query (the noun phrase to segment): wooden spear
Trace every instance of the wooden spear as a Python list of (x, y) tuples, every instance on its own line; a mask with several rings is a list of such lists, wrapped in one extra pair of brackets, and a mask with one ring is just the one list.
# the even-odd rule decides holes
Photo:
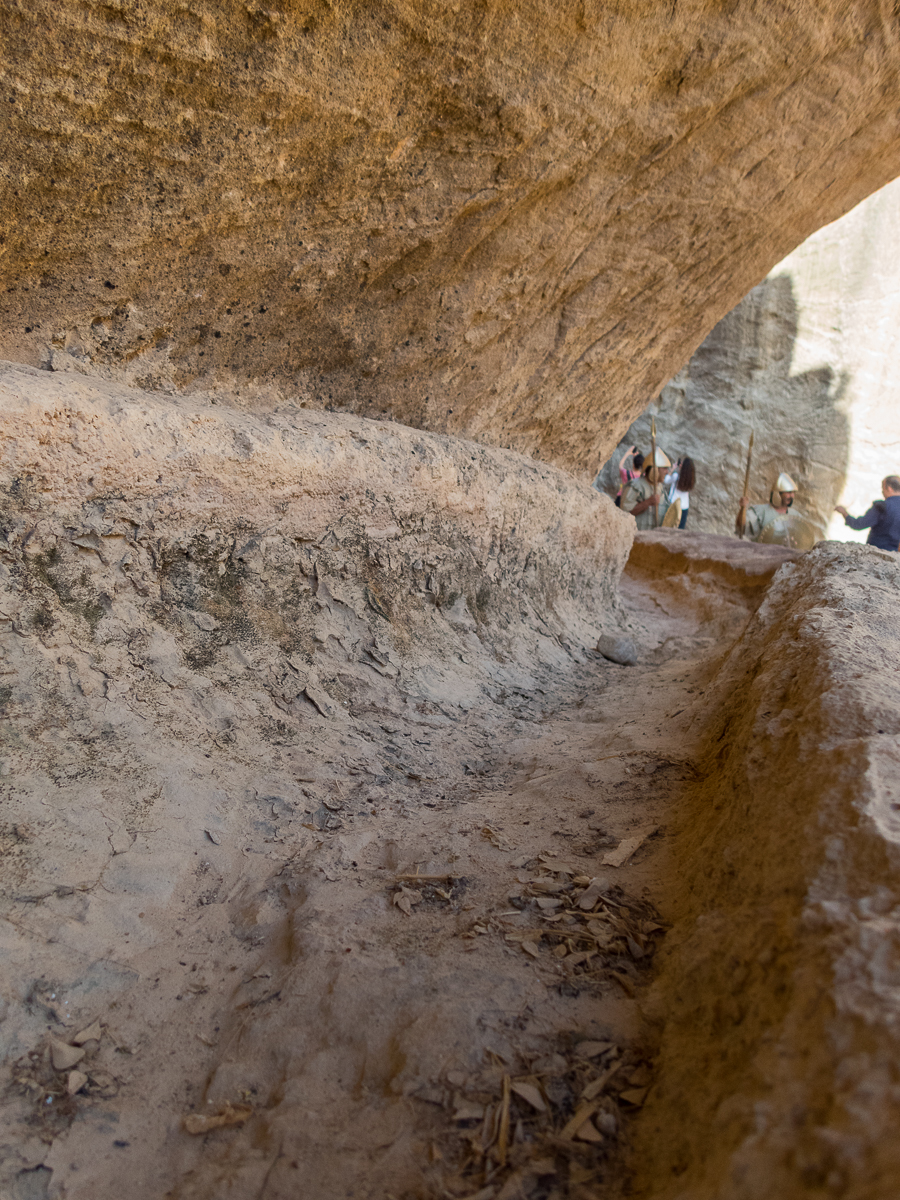
[[(748, 448), (747, 462), (742, 497), (748, 496), (754, 439), (754, 431), (751, 429)], [(743, 540), (746, 524), (746, 508), (740, 505), (737, 520), (737, 532), (739, 537)]]
[[(657, 486), (658, 472), (656, 461), (656, 436), (655, 417), (651, 416), (651, 474), (650, 479), (655, 495)], [(658, 504), (652, 506), (653, 510), (653, 528), (658, 527)]]

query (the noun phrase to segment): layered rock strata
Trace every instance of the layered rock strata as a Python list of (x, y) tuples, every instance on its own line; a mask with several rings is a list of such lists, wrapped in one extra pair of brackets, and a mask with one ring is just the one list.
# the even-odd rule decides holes
[(700, 782), (680, 821), (675, 925), (649, 1014), (664, 1022), (658, 1078), (643, 1116), (636, 1160), (641, 1194), (660, 1200), (756, 1200), (770, 1196), (892, 1196), (900, 1185), (896, 1138), (898, 1035), (896, 1012), (898, 919), (897, 737), (900, 733), (895, 616), (900, 570), (893, 556), (880, 551), (824, 545), (782, 568), (760, 609), (734, 648), (709, 699), (720, 716), (712, 723)]
[(705, 3), (585, 4), (552, 9), (535, 0), (513, 5), (319, 2), (172, 6), (157, 0), (109, 5), (7, 0), (0, 11), (4, 45), (0, 214), (0, 353), (19, 362), (109, 372), (146, 388), (240, 388), (247, 408), (268, 408), (285, 396), (316, 408), (332, 404), (515, 447), (584, 470), (603, 460), (626, 427), (728, 309), (811, 231), (842, 214), (896, 173), (898, 45), (891, 16), (874, 3), (798, 3), (783, 12), (761, 3), (720, 10)]

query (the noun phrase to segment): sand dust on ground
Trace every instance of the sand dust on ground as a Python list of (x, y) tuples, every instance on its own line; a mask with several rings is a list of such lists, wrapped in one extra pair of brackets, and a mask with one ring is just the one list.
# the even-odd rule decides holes
[[(131, 1195), (143, 1198), (446, 1196), (493, 1198), (614, 1195), (626, 1177), (628, 1130), (652, 1080), (652, 1060), (640, 1008), (667, 925), (671, 814), (695, 773), (694, 753), (706, 726), (704, 695), (718, 661), (755, 604), (760, 580), (694, 567), (693, 593), (685, 595), (683, 563), (674, 573), (653, 564), (651, 539), (623, 581), (624, 623), (641, 650), (638, 666), (625, 667), (594, 657), (490, 704), (400, 706), (367, 716), (366, 737), (391, 776), (361, 790), (309, 774), (306, 812), (263, 779), (244, 803), (253, 818), (237, 824), (212, 811), (189, 831), (189, 808), (157, 811), (148, 796), (127, 825), (110, 827), (101, 796), (81, 810), (46, 812), (37, 839), (23, 823), (8, 827), (7, 863), (30, 855), (31, 874), (69, 882), (13, 904), (6, 916), (6, 956), (28, 980), (5, 1025), (15, 1053), (5, 1119), (16, 1134), (14, 1195), (95, 1199), (118, 1195), (126, 1173)], [(170, 888), (152, 867), (153, 843), (192, 861), (189, 885)], [(113, 850), (98, 878), (91, 880), (92, 842)], [(224, 794), (230, 781), (213, 760), (208, 769)], [(153, 909), (155, 933), (142, 926)]]

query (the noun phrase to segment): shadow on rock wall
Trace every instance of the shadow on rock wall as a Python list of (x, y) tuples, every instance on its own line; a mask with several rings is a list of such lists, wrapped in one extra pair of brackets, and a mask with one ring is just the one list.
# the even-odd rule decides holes
[(752, 502), (764, 501), (780, 471), (788, 471), (798, 484), (797, 507), (824, 531), (845, 482), (849, 456), (850, 430), (844, 403), (849, 376), (826, 365), (792, 375), (798, 335), (798, 310), (790, 275), (784, 274), (763, 281), (715, 327), (682, 371), (663, 390), (659, 399), (629, 429), (625, 438), (595, 479), (595, 487), (614, 495), (619, 487), (618, 462), (632, 443), (645, 452), (649, 449), (650, 414), (656, 412), (658, 444), (673, 458), (689, 454), (697, 465), (697, 483), (691, 500), (690, 528), (731, 534), (743, 485), (750, 430), (756, 431), (749, 492)]

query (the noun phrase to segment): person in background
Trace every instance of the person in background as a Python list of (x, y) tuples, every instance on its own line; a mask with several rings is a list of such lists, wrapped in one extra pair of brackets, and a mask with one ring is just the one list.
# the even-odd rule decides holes
[(664, 483), (669, 490), (667, 499), (670, 506), (678, 499), (681, 506), (681, 514), (678, 529), (686, 529), (690, 499), (690, 493), (696, 483), (694, 461), (689, 457), (677, 460), (673, 469), (665, 476)]
[[(630, 482), (640, 477), (644, 456), (637, 450), (636, 446), (632, 446), (622, 457), (619, 464), (620, 486), (615, 499), (616, 506), (621, 506), (621, 499), (623, 488)], [(631, 468), (625, 466), (626, 462), (631, 459)]]
[[(787, 473), (781, 472), (770, 494), (770, 500), (767, 504), (751, 505), (747, 497), (741, 497), (740, 508), (746, 510), (746, 534), (751, 541), (768, 540), (762, 537), (768, 527), (776, 523), (778, 517), (786, 516), (793, 505), (797, 486)], [(777, 504), (771, 502), (776, 492), (779, 499)]]
[[(662, 450), (657, 447), (655, 466), (651, 461), (651, 454), (644, 456), (642, 460), (643, 470), (642, 474), (625, 485), (622, 492), (621, 505), (622, 510), (631, 513), (635, 518), (638, 531), (652, 530), (662, 522), (667, 506), (662, 481), (664, 472), (671, 467), (671, 462)], [(654, 520), (653, 508), (658, 511)]]
[(858, 531), (868, 528), (867, 544), (885, 550), (897, 552), (900, 547), (900, 476), (888, 475), (882, 482), (881, 488), (883, 500), (874, 502), (862, 517), (851, 517), (845, 506), (837, 506), (835, 511), (844, 517), (846, 526)]

